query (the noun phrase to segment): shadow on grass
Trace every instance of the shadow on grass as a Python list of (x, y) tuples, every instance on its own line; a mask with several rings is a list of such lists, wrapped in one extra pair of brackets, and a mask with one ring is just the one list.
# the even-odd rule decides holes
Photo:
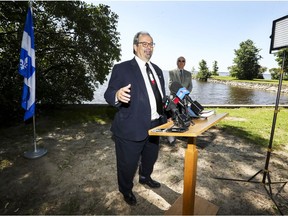
[[(270, 140), (268, 139), (266, 139), (256, 134), (250, 133), (252, 132), (247, 131), (242, 128), (228, 125), (224, 125), (220, 128), (225, 132), (226, 132), (230, 134), (246, 140), (251, 143), (258, 145), (262, 146), (260, 147), (265, 147), (269, 145)], [(279, 145), (274, 145), (276, 146), (272, 146), (276, 149), (281, 149), (281, 146)]]

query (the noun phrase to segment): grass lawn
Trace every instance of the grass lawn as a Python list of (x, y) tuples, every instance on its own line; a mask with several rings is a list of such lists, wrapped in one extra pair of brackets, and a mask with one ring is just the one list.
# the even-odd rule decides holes
[[(219, 122), (219, 126), (226, 130), (230, 133), (235, 135), (246, 139), (254, 143), (259, 145), (268, 146), (270, 139), (271, 132), (274, 115), (274, 108), (218, 108), (214, 110), (219, 113), (224, 112), (229, 113), (229, 116), (223, 120)], [(288, 145), (288, 109), (280, 108), (280, 112), (278, 112), (274, 131), (273, 142), (273, 147), (277, 148)]]

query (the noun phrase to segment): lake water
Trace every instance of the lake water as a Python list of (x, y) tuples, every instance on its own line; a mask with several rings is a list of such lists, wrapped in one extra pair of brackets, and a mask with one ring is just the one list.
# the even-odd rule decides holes
[[(250, 105), (275, 105), (276, 101), (277, 92), (273, 92), (255, 89), (249, 89), (232, 86), (223, 84), (206, 82), (202, 82), (192, 79), (193, 88), (192, 92), (190, 96), (193, 100), (197, 100), (200, 104), (207, 105), (245, 104)], [(91, 104), (107, 104), (103, 96), (108, 84), (107, 80), (103, 85), (99, 85), (99, 88), (95, 91), (94, 96), (94, 100), (90, 102), (85, 102)], [(281, 94), (279, 104), (288, 104), (288, 94)], [(169, 75), (168, 71), (163, 71), (166, 85), (166, 94), (169, 94), (168, 83), (168, 79)], [(224, 75), (220, 73), (221, 77)], [(110, 76), (108, 76), (109, 81)]]

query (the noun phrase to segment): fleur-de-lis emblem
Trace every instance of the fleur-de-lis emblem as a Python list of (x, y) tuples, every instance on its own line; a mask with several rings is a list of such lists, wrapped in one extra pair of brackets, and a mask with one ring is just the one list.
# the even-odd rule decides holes
[(24, 60), (23, 62), (23, 59), (20, 59), (20, 69), (23, 70), (27, 68), (28, 64), (28, 58), (27, 56)]

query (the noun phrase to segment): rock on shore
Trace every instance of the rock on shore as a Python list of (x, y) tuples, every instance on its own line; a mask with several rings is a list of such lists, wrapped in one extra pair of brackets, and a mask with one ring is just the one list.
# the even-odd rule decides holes
[[(278, 88), (278, 84), (259, 83), (247, 82), (239, 82), (235, 81), (221, 80), (214, 79), (212, 78), (208, 79), (208, 82), (219, 83), (220, 83), (233, 86), (241, 87), (245, 88), (258, 89), (269, 91), (277, 92)], [(281, 93), (288, 93), (288, 87), (283, 85), (281, 87)]]

